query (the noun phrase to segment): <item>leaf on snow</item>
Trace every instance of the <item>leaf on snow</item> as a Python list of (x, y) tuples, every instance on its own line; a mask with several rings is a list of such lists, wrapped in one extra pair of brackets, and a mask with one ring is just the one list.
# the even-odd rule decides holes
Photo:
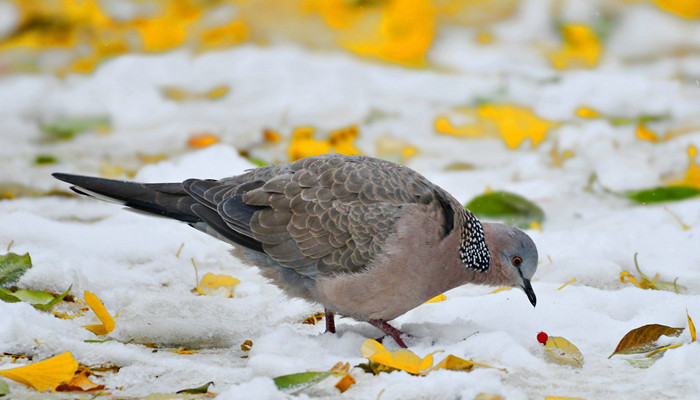
[(508, 373), (506, 369), (490, 366), (485, 364), (477, 363), (471, 360), (465, 360), (461, 358), (457, 357), (453, 355), (449, 355), (439, 363), (430, 370), (444, 369), (456, 371), (464, 371), (469, 372), (476, 366), (488, 368), (497, 369), (503, 372)]
[(208, 273), (205, 274), (200, 283), (199, 287), (203, 295), (225, 297), (229, 298), (233, 297), (235, 288), (241, 281), (229, 275)]
[(425, 375), (433, 364), (433, 357), (430, 353), (426, 357), (421, 358), (411, 351), (406, 349), (402, 349), (391, 351), (387, 350), (385, 347), (375, 340), (370, 339), (366, 339), (361, 346), (361, 352), (362, 356), (381, 365), (395, 369), (402, 370), (415, 375)]
[(9, 394), (9, 387), (6, 382), (2, 381), (0, 381), (0, 397), (2, 397)]
[(687, 317), (688, 321), (689, 329), (691, 337), (691, 342), (695, 342), (696, 340), (696, 330), (693, 322), (691, 318), (687, 312)]
[(335, 386), (341, 393), (343, 393), (356, 383), (356, 379), (349, 374), (347, 374), (337, 382)]
[(272, 379), (274, 382), (278, 389), (292, 394), (300, 392), (320, 382), (333, 374), (333, 372), (327, 371), (321, 372), (305, 372), (280, 376)]
[(28, 253), (20, 255), (11, 252), (4, 255), (0, 256), (0, 287), (8, 287), (18, 281), (19, 279), (26, 271), (32, 267), (31, 259)]
[(103, 132), (109, 131), (110, 125), (110, 121), (109, 117), (103, 116), (84, 116), (82, 117), (69, 117), (58, 119), (50, 123), (41, 126), (42, 131), (47, 135), (49, 139), (56, 140), (70, 140), (77, 134), (87, 131), (93, 130)]
[(682, 200), (700, 195), (700, 189), (692, 186), (680, 186), (659, 187), (651, 189), (647, 189), (636, 191), (629, 191), (624, 194), (630, 199), (642, 203), (653, 203), (671, 201), (677, 201)]
[(562, 365), (568, 365), (579, 368), (583, 366), (584, 359), (582, 354), (576, 346), (563, 337), (550, 336), (545, 344), (545, 356), (548, 361)]
[(115, 327), (115, 322), (114, 320), (98, 297), (91, 292), (85, 291), (84, 295), (86, 303), (90, 307), (100, 320), (101, 324), (90, 325), (84, 326), (84, 327), (97, 335), (105, 335), (111, 332)]
[(610, 358), (614, 355), (619, 354), (625, 354), (644, 353), (664, 347), (655, 342), (663, 335), (677, 337), (684, 331), (684, 328), (675, 328), (657, 324), (649, 324), (629, 331), (621, 340), (613, 352), (608, 358)]
[(186, 393), (189, 394), (204, 394), (208, 393), (208, 391), (209, 387), (214, 385), (214, 382), (209, 382), (201, 386), (193, 388), (183, 389), (176, 392), (176, 394)]
[(0, 370), (0, 375), (33, 388), (39, 391), (51, 390), (56, 388), (60, 384), (71, 379), (74, 375), (78, 368), (78, 364), (69, 351), (54, 357), (35, 363), (12, 369), (4, 370)]
[(12, 303), (22, 301), (31, 304), (36, 308), (43, 311), (49, 311), (58, 303), (64, 299), (66, 295), (70, 292), (71, 288), (69, 287), (67, 291), (60, 295), (56, 296), (47, 292), (22, 289), (13, 292), (9, 290), (0, 288), (0, 300)]
[(524, 229), (528, 228), (532, 222), (541, 223), (544, 219), (544, 212), (539, 206), (519, 195), (513, 193), (502, 191), (490, 191), (472, 199), (465, 207), (479, 217), (492, 218), (501, 220), (509, 225), (518, 227)]
[(675, 282), (669, 282), (659, 281), (659, 276), (657, 273), (653, 279), (649, 279), (648, 276), (643, 273), (640, 268), (637, 259), (637, 253), (635, 253), (634, 258), (635, 267), (640, 276), (639, 280), (627, 271), (622, 271), (620, 274), (620, 283), (626, 283), (628, 282), (633, 284), (637, 287), (643, 289), (661, 290), (679, 293), (687, 289), (683, 286), (679, 285)]
[(99, 385), (91, 381), (88, 377), (87, 371), (84, 371), (77, 374), (70, 380), (61, 384), (54, 389), (58, 392), (88, 392), (104, 390), (106, 385), (99, 384)]

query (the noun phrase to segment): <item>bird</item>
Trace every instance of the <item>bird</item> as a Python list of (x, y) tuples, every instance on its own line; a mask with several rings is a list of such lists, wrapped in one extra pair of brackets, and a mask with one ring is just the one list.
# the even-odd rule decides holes
[(54, 172), (53, 177), (72, 185), (71, 189), (79, 194), (119, 203), (134, 211), (178, 220), (233, 246), (232, 254), (248, 265), (257, 266), (261, 274), (289, 296), (321, 304), (325, 310), (326, 332), (336, 333), (334, 315), (339, 315), (370, 323), (405, 349), (403, 333), (388, 322), (444, 292), (466, 284), (518, 287), (523, 290), (532, 305), (536, 306), (536, 297), (530, 281), (537, 270), (538, 255), (536, 245), (524, 231), (504, 224), (481, 221), (446, 191), (409, 167), (388, 161), (361, 155), (326, 154), (304, 158), (287, 164), (274, 164), (247, 170), (242, 174), (221, 179), (190, 179), (174, 183), (141, 183)]

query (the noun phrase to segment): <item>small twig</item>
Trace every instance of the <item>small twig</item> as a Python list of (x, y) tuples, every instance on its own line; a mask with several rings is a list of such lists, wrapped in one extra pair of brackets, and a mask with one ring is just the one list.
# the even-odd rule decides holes
[(181, 252), (184, 247), (185, 243), (183, 242), (180, 246), (176, 253), (176, 258), (179, 258)]
[(191, 258), (191, 261), (193, 265), (195, 271), (196, 283), (196, 288), (197, 292), (201, 295), (203, 295), (203, 293), (199, 285), (198, 271), (194, 258)]
[(7, 252), (9, 252), (14, 243), (14, 239), (13, 241), (12, 239), (7, 248)]

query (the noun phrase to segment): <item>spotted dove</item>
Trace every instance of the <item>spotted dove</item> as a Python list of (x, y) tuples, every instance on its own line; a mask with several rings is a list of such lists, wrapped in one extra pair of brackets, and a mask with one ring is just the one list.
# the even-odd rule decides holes
[(382, 160), (363, 156), (324, 155), (305, 158), (289, 164), (271, 165), (247, 171), (243, 174), (219, 180), (188, 179), (181, 183), (139, 183), (58, 173), (53, 177), (74, 185), (70, 188), (80, 194), (118, 202), (133, 209), (182, 221), (203, 232), (234, 245), (234, 255), (259, 268), (261, 273), (289, 295), (322, 304), (326, 313), (326, 331), (335, 332), (334, 313), (372, 324), (394, 339), (400, 347), (406, 347), (399, 331), (387, 323), (435, 296), (466, 283), (521, 287), (534, 307), (536, 298), (530, 281), (537, 268), (537, 249), (530, 237), (520, 230), (503, 224), (481, 222), (448, 193), (410, 168)]

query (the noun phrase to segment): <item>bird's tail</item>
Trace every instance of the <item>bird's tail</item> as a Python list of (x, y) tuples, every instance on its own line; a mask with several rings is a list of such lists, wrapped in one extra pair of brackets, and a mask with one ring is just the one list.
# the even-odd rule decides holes
[(182, 183), (161, 183), (147, 184), (93, 177), (60, 173), (55, 173), (51, 175), (62, 181), (72, 184), (71, 189), (79, 194), (121, 204), (133, 209), (147, 213), (175, 219), (189, 223), (195, 223), (202, 220), (192, 211), (192, 205), (197, 202), (185, 192)]

